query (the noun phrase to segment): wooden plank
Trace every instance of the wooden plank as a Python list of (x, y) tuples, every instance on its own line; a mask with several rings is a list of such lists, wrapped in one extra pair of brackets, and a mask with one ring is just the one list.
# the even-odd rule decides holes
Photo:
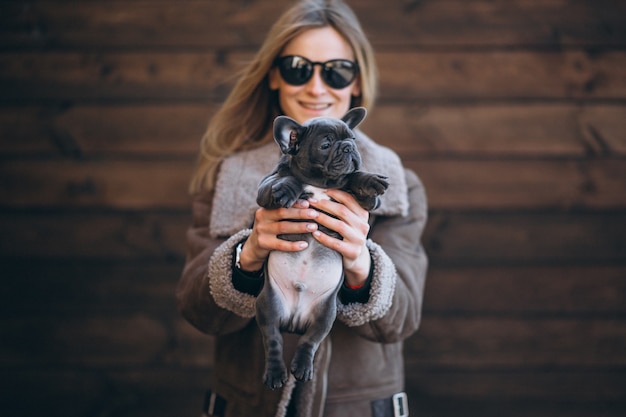
[(125, 52), (107, 53), (49, 52), (47, 53), (12, 53), (0, 54), (0, 88), (3, 92), (3, 99), (20, 100), (37, 98), (58, 100), (69, 99), (98, 99), (147, 98), (160, 99), (177, 98), (202, 99), (224, 97), (227, 89), (232, 85), (234, 68), (242, 66), (240, 61), (250, 57), (223, 55), (219, 53), (159, 52)]
[[(503, 416), (612, 417), (621, 416), (626, 408), (623, 397), (624, 375), (613, 372), (506, 372), (431, 372), (423, 369), (419, 374), (407, 376), (407, 390), (411, 412), (436, 417), (468, 416), (497, 417)], [(205, 390), (209, 384), (210, 369), (202, 368), (176, 369), (155, 367), (148, 369), (113, 369), (103, 372), (86, 369), (38, 370), (7, 372), (2, 386), (6, 395), (0, 400), (4, 410), (14, 415), (35, 415), (44, 412), (51, 417), (78, 417), (87, 415), (144, 416), (161, 417), (182, 416), (197, 416)], [(30, 401), (23, 401), (26, 392)]]
[[(474, 212), (458, 213), (433, 211), (430, 216), (423, 239), (432, 266), (491, 266), (515, 264), (540, 265), (594, 265), (625, 261), (626, 215), (623, 211), (607, 212), (538, 212), (514, 213), (502, 212)], [(191, 220), (190, 213), (164, 212), (63, 211), (19, 211), (2, 213), (0, 224), (0, 251), (5, 259), (58, 260), (85, 260), (182, 261), (185, 251), (185, 233)]]
[(507, 99), (606, 98), (623, 98), (626, 92), (626, 55), (616, 51), (594, 54), (578, 51), (551, 52), (531, 51), (506, 51), (484, 52), (461, 51), (457, 52), (416, 52), (406, 53), (384, 52), (377, 55), (381, 74), (380, 89), (382, 99), (429, 100)]
[(465, 371), (461, 370), (443, 370), (422, 369), (407, 373), (407, 389), (418, 394), (416, 400), (420, 401), (471, 400), (488, 403), (498, 401), (548, 401), (554, 403), (574, 402), (581, 405), (585, 402), (622, 402), (626, 400), (623, 388), (626, 381), (626, 374), (617, 370), (560, 370), (556, 369), (534, 370), (530, 369)]
[(406, 161), (406, 166), (418, 173), (425, 185), (431, 207), (435, 209), (507, 209), (552, 208), (569, 210), (575, 208), (615, 209), (625, 207), (625, 201), (617, 195), (626, 195), (626, 163), (621, 159), (595, 159), (586, 161), (566, 160), (529, 160), (513, 161), (504, 159), (483, 161), (467, 160), (438, 161), (410, 160)]
[(483, 317), (451, 318), (447, 317), (425, 316), (419, 331), (408, 339), (405, 345), (405, 355), (408, 373), (418, 372), (419, 368), (466, 369), (508, 369), (515, 368), (540, 369), (548, 367), (552, 369), (568, 369), (601, 368), (607, 370), (626, 365), (626, 319), (593, 319), (585, 318), (563, 319), (530, 319)]
[[(563, 159), (543, 160), (406, 160), (404, 164), (419, 174), (425, 185), (431, 209), (570, 209), (574, 208), (615, 209), (626, 207), (626, 164), (623, 159), (603, 158), (584, 161)], [(7, 161), (0, 166), (0, 171), (3, 181), (0, 185), (0, 198), (3, 207), (97, 207), (127, 209), (148, 209), (163, 208), (185, 210), (190, 206), (191, 199), (187, 192), (187, 185), (196, 162), (190, 159), (114, 160), (101, 159), (93, 160), (23, 160)]]
[(626, 115), (619, 109), (614, 107), (610, 108), (590, 108), (581, 115), (581, 124), (586, 125), (586, 130), (590, 136), (596, 140), (604, 154), (614, 153), (618, 153), (622, 155), (626, 153)]
[[(380, 95), (382, 101), (398, 100), (417, 102), (432, 100), (448, 101), (455, 100), (568, 99), (624, 99), (626, 95), (626, 52), (619, 50), (589, 53), (581, 50), (549, 51), (502, 50), (498, 51), (385, 51), (377, 54), (380, 70)], [(91, 53), (69, 52), (27, 53), (11, 52), (0, 54), (0, 88), (3, 92), (3, 100), (53, 100), (170, 99), (221, 100), (233, 85), (235, 74), (252, 55), (245, 52), (113, 52)]]
[[(431, 266), (428, 271), (424, 309), (427, 315), (464, 315), (551, 316), (575, 316), (586, 315), (601, 317), (626, 313), (626, 266), (594, 266), (516, 267), (476, 267), (454, 268)], [(8, 315), (69, 314), (95, 315), (148, 313), (161, 316), (170, 314), (176, 310), (174, 296), (177, 283), (183, 267), (182, 262), (84, 262), (73, 260), (68, 262), (18, 261), (3, 260), (3, 269), (7, 276), (20, 276), (20, 280), (7, 280), (0, 295), (0, 314)]]
[[(258, 47), (275, 18), (291, 3), (285, 0), (270, 2), (224, 2), (180, 1), (175, 4), (164, 1), (34, 1), (26, 8), (18, 2), (4, 2), (0, 16), (6, 16), (2, 23), (1, 43), (15, 47), (38, 46), (71, 47), (95, 46), (100, 47), (126, 47), (131, 44), (140, 47), (166, 46), (171, 47)], [(449, 0), (414, 2), (392, 1), (383, 3), (373, 0), (355, 2), (351, 4), (375, 46), (403, 45), (408, 46), (477, 46), (530, 45), (550, 46), (602, 44), (620, 46), (626, 43), (625, 9), (620, 2), (601, 0), (594, 1), (574, 0), (553, 2), (535, 1), (477, 1)]]
[(211, 117), (215, 111), (217, 105), (179, 103), (164, 105), (150, 105), (120, 103), (108, 105), (29, 107), (8, 107), (0, 108), (0, 155), (16, 157), (34, 155), (63, 155), (81, 157), (106, 156), (125, 156), (156, 157), (166, 155), (193, 158), (197, 155), (201, 138)]
[(79, 207), (156, 208), (171, 208), (184, 209), (191, 206), (191, 198), (187, 191), (187, 185), (191, 177), (195, 162), (190, 158), (188, 160), (162, 161), (74, 161), (70, 160), (52, 161), (34, 161), (30, 163), (20, 161), (3, 164), (0, 171), (5, 179), (1, 188), (0, 195), (8, 201), (16, 201), (16, 206), (29, 207)]
[(4, 394), (0, 401), (3, 412), (17, 416), (36, 415), (43, 414), (53, 417), (83, 417), (89, 415), (172, 417), (171, 416), (191, 417), (199, 415), (203, 403), (204, 393), (209, 386), (210, 370), (205, 368), (175, 369), (164, 367), (153, 366), (144, 368), (115, 368), (104, 370), (96, 370), (87, 368), (35, 369), (12, 371), (4, 371), (5, 378), (1, 382)]
[(75, 260), (64, 262), (34, 262), (30, 259), (19, 261), (3, 260), (3, 266), (6, 276), (19, 276), (21, 279), (7, 280), (4, 284), (5, 291), (0, 293), (0, 314), (7, 316), (15, 316), (19, 311), (21, 315), (32, 316), (54, 314), (69, 315), (73, 314), (86, 315), (132, 314), (147, 313), (159, 316), (169, 315), (176, 312), (175, 298), (176, 286), (183, 269), (183, 262), (161, 262), (153, 261), (145, 263), (137, 262), (82, 262)]
[[(510, 157), (538, 157), (553, 156), (582, 157), (590, 155), (626, 155), (626, 105), (515, 104), (484, 105), (429, 105), (381, 103), (369, 113), (363, 125), (363, 131), (382, 144), (390, 147), (406, 158), (418, 158), (435, 156)], [(209, 120), (219, 106), (208, 104), (191, 104), (183, 102), (159, 105), (122, 103), (108, 105), (86, 104), (67, 107), (6, 107), (0, 109), (0, 154), (7, 156), (52, 155), (58, 154), (74, 156), (149, 156), (170, 155), (195, 157), (199, 148), (199, 142)]]
[(611, 266), (505, 267), (491, 268), (481, 267), (449, 268), (436, 266), (429, 268), (424, 303), (425, 315), (465, 315), (469, 314), (502, 315), (588, 315), (592, 316), (623, 315), (626, 311), (626, 266)]
[(26, 318), (2, 318), (2, 327), (0, 331), (3, 341), (0, 358), (0, 363), (4, 369), (36, 368), (40, 367), (47, 368), (53, 366), (77, 366), (84, 365), (103, 368), (115, 366), (138, 366), (152, 364), (165, 353), (172, 334), (167, 321), (145, 315), (85, 317), (80, 315), (65, 317), (55, 317), (50, 314), (44, 317)]
[[(423, 368), (448, 370), (539, 369), (547, 367), (554, 369), (608, 370), (626, 365), (626, 319), (592, 319), (586, 318), (550, 319), (477, 317), (471, 318), (425, 316), (419, 331), (405, 343), (405, 355), (408, 373), (417, 373)], [(135, 315), (77, 316), (61, 317), (50, 314), (45, 317), (3, 318), (0, 333), (4, 341), (0, 349), (0, 364), (6, 369), (70, 366), (86, 366), (102, 369), (113, 367), (135, 367), (163, 363), (173, 366), (208, 366), (212, 364), (211, 340), (180, 319), (170, 315), (162, 318), (139, 314)]]
[(612, 262), (625, 262), (626, 225), (623, 212), (571, 213), (490, 213), (468, 212), (464, 213), (432, 212), (426, 227), (423, 240), (432, 265), (452, 266), (525, 264), (530, 265), (552, 264), (563, 265), (583, 265)]
[(477, 372), (457, 371), (443, 372), (423, 370), (419, 372), (407, 374), (407, 391), (409, 398), (409, 407), (412, 413), (416, 410), (421, 414), (437, 417), (450, 417), (462, 415), (472, 417), (498, 417), (502, 416), (523, 417), (619, 417), (626, 411), (626, 403), (623, 387), (626, 381), (623, 372), (579, 371), (527, 371)]
[(58, 260), (62, 261), (75, 260), (96, 260), (100, 261), (123, 260), (135, 260), (183, 261), (185, 253), (185, 233), (191, 222), (190, 210), (184, 214), (168, 212), (97, 212), (81, 210), (80, 212), (70, 211), (21, 212), (3, 214), (0, 229), (3, 238), (0, 244), (0, 253), (6, 258)]
[(458, 104), (445, 105), (393, 104), (381, 103), (369, 114), (363, 125), (363, 130), (380, 143), (390, 147), (407, 159), (435, 156), (488, 157), (583, 157), (589, 155), (626, 155), (626, 108), (621, 106), (544, 104), (531, 103), (523, 104), (501, 104), (497, 105), (481, 104), (470, 105)]
[(0, 349), (1, 354), (0, 363), (6, 370), (29, 369), (47, 369), (51, 367), (106, 369), (148, 367), (160, 364), (176, 367), (186, 367), (203, 368), (214, 366), (214, 346), (212, 337), (203, 334), (186, 322), (178, 313), (173, 311), (161, 316), (150, 316), (144, 313), (126, 314), (121, 313), (89, 316), (85, 313), (67, 316), (52, 311), (40, 316), (27, 316), (23, 318), (3, 317), (1, 334), (6, 342)]

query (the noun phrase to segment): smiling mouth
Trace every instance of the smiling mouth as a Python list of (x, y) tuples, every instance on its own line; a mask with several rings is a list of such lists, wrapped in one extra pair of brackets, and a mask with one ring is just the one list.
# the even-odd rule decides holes
[(312, 110), (324, 110), (330, 107), (331, 105), (332, 104), (324, 103), (317, 104), (309, 103), (300, 103), (302, 107)]

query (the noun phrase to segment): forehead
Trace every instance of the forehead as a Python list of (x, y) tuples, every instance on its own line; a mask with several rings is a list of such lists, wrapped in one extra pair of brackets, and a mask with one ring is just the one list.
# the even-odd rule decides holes
[(300, 55), (317, 62), (323, 62), (333, 59), (343, 59), (354, 60), (354, 54), (351, 46), (345, 38), (333, 28), (328, 26), (326, 27), (309, 29), (300, 34), (289, 42), (282, 51), (282, 55)]
[(352, 136), (352, 133), (348, 126), (343, 122), (337, 119), (322, 117), (312, 119), (303, 125), (306, 128), (305, 135), (320, 135), (330, 133), (343, 138)]

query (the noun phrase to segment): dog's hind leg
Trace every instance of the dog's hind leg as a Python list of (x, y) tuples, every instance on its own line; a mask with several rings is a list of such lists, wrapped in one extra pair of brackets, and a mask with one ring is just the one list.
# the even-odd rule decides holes
[(270, 285), (266, 284), (256, 300), (256, 319), (263, 337), (265, 352), (265, 363), (264, 382), (269, 388), (274, 389), (282, 387), (287, 380), (288, 376), (287, 370), (283, 358), (283, 339), (279, 329), (281, 316), (279, 304)]
[(300, 339), (290, 366), (291, 371), (298, 381), (308, 381), (312, 379), (313, 373), (313, 363), (316, 352), (320, 344), (329, 333), (336, 317), (336, 297), (329, 297), (329, 301), (319, 304), (316, 308), (316, 312), (307, 330)]

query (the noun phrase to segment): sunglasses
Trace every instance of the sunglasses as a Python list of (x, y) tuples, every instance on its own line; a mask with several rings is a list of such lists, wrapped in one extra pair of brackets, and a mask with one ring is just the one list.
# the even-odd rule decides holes
[(321, 75), (322, 80), (330, 87), (334, 89), (342, 89), (350, 85), (354, 80), (358, 72), (358, 63), (344, 59), (336, 59), (323, 62), (313, 62), (308, 59), (301, 56), (293, 55), (276, 58), (274, 65), (278, 67), (280, 73), (283, 80), (289, 84), (296, 86), (302, 85), (309, 81), (312, 77), (314, 72), (314, 66), (318, 65), (322, 66)]

